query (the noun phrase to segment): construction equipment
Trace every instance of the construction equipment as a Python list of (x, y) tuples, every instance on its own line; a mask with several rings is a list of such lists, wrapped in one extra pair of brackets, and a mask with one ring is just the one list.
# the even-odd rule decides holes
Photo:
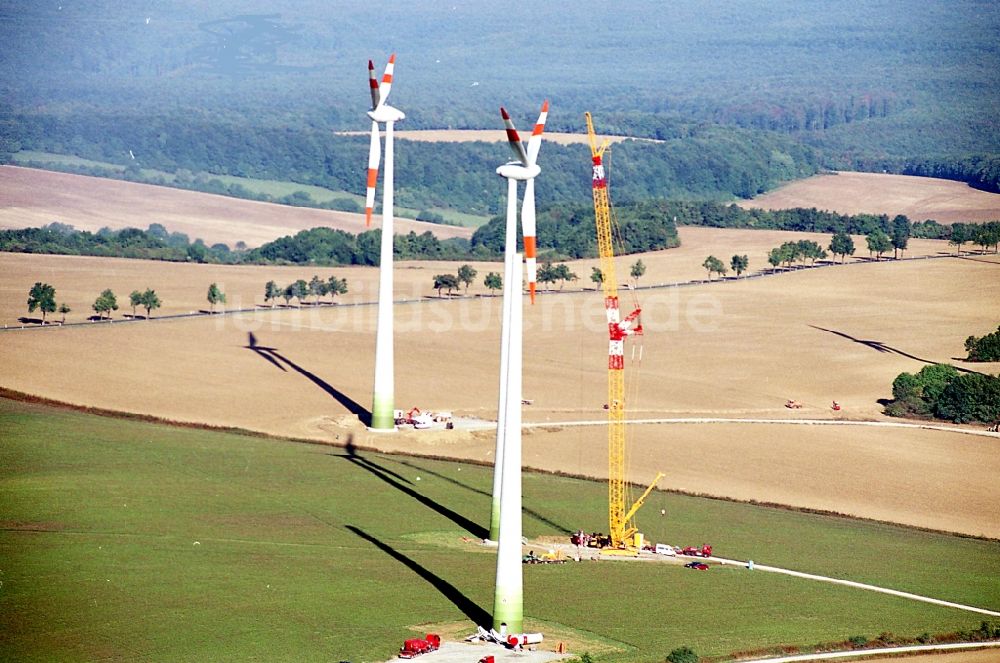
[(712, 546), (705, 544), (699, 548), (691, 546), (685, 547), (680, 551), (682, 555), (707, 558), (712, 556)]
[(417, 656), (437, 650), (440, 646), (441, 642), (441, 638), (436, 634), (430, 633), (424, 638), (415, 638), (406, 640), (400, 650), (399, 658), (404, 659), (411, 659)]
[(615, 230), (613, 226), (607, 180), (603, 163), (603, 156), (609, 144), (607, 140), (598, 145), (591, 115), (588, 111), (585, 115), (592, 156), (592, 188), (603, 291), (609, 334), (608, 383), (609, 463), (609, 509), (610, 547), (614, 549), (632, 550), (638, 547), (635, 542), (637, 531), (634, 521), (635, 514), (663, 474), (659, 473), (643, 494), (628, 508), (627, 503), (630, 499), (630, 485), (626, 478), (626, 433), (625, 410), (624, 341), (630, 336), (643, 334), (640, 318), (641, 310), (636, 300), (634, 310), (622, 319), (620, 310), (614, 256)]

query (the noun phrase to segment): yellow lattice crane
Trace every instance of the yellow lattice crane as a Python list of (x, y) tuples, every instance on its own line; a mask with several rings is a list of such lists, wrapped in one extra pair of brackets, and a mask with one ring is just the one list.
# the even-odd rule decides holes
[(598, 145), (591, 115), (588, 111), (585, 115), (592, 154), (592, 186), (598, 246), (601, 266), (602, 284), (609, 334), (608, 381), (609, 498), (609, 530), (612, 549), (627, 549), (637, 546), (634, 516), (663, 474), (659, 473), (655, 480), (631, 506), (626, 506), (631, 500), (630, 485), (626, 477), (626, 444), (624, 344), (628, 336), (643, 334), (640, 316), (641, 310), (637, 305), (633, 312), (622, 318), (619, 305), (618, 288), (614, 258), (615, 230), (612, 221), (607, 181), (602, 158), (608, 146), (607, 139)]

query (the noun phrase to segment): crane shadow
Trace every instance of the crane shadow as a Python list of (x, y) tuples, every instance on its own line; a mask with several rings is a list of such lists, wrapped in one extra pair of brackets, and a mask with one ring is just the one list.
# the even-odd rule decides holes
[(459, 589), (431, 571), (410, 558), (355, 526), (345, 524), (346, 528), (360, 538), (370, 543), (411, 570), (436, 589), (468, 618), (476, 625), (489, 626), (492, 620), (489, 613), (462, 593)]
[(450, 520), (467, 531), (473, 536), (482, 539), (488, 537), (488, 529), (478, 524), (453, 510), (418, 492), (412, 486), (412, 482), (396, 473), (361, 455), (349, 440), (344, 454), (330, 454), (330, 455), (343, 458), (368, 472), (385, 483), (430, 509)]
[[(814, 329), (836, 335), (851, 341), (870, 348), (881, 353), (889, 353), (899, 355), (920, 362), (931, 365), (941, 363), (939, 362), (919, 357), (879, 341), (860, 339), (843, 332), (827, 329), (813, 325), (808, 325)], [(969, 373), (976, 373), (977, 371), (959, 367), (954, 367), (957, 371)]]
[(289, 368), (305, 377), (336, 400), (347, 410), (358, 417), (361, 422), (368, 427), (371, 423), (371, 412), (345, 394), (328, 383), (318, 376), (295, 363), (281, 354), (277, 348), (260, 345), (254, 333), (248, 331), (248, 345), (243, 347), (251, 350), (264, 359), (286, 373)]
[[(400, 464), (420, 470), (423, 473), (436, 477), (472, 492), (492, 499), (492, 492), (476, 488), (468, 485), (453, 478), (418, 465), (406, 460), (397, 460)], [(567, 534), (571, 534), (572, 530), (547, 518), (533, 509), (522, 508), (523, 513), (540, 522), (560, 532)]]

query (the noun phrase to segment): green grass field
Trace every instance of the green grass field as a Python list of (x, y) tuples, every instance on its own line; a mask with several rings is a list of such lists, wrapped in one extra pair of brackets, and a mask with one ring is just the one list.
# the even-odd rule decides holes
[[(425, 625), (469, 633), (491, 611), (495, 556), (472, 542), (489, 522), (490, 468), (122, 420), (0, 399), (0, 659), (24, 661), (158, 660), (377, 661), (391, 659), (403, 640)], [(674, 648), (687, 644), (704, 656), (778, 644), (807, 645), (888, 631), (908, 636), (978, 627), (977, 615), (862, 591), (726, 566), (699, 573), (673, 565), (591, 562), (524, 568), (527, 625), (580, 643), (600, 661), (660, 661)], [(679, 544), (714, 543), (717, 554), (875, 583), (995, 609), (1000, 608), (1000, 544), (843, 519), (660, 493), (650, 496), (640, 523), (651, 539)], [(606, 488), (603, 484), (539, 474), (524, 475), (524, 534), (531, 537), (605, 528)]]

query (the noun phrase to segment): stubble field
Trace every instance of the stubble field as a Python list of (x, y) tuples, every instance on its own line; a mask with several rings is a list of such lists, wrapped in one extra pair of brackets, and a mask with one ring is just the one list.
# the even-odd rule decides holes
[[(742, 419), (884, 420), (878, 400), (890, 396), (893, 377), (933, 362), (957, 363), (965, 337), (995, 328), (994, 302), (1000, 301), (1000, 260), (990, 255), (836, 266), (747, 280), (638, 291), (644, 308), (643, 358), (629, 409), (636, 418), (716, 417)], [(493, 434), (488, 430), (376, 435), (363, 430), (356, 415), (371, 404), (374, 306), (263, 310), (233, 316), (5, 332), (0, 342), (2, 386), (71, 403), (264, 432), (424, 454), (492, 462)], [(737, 498), (781, 503), (970, 534), (1000, 537), (1000, 503), (993, 489), (1000, 467), (993, 438), (943, 431), (757, 423), (674, 423), (634, 426), (632, 479), (648, 482), (658, 468), (668, 473), (662, 487)], [(589, 292), (542, 295), (525, 313), (525, 420), (546, 425), (525, 434), (525, 463), (531, 467), (596, 477), (607, 476), (603, 426), (569, 427), (564, 422), (601, 421), (605, 416), (606, 338), (600, 294)], [(437, 299), (429, 296), (430, 275), (447, 266), (423, 264), (398, 269), (397, 293), (413, 301), (396, 305), (396, 404), (446, 410), (485, 420), (495, 419), (499, 333), (499, 298)], [(682, 249), (642, 256), (649, 266), (646, 283), (696, 269), (706, 246), (725, 247), (724, 255), (756, 240), (761, 251), (782, 237), (754, 231), (719, 233), (731, 243), (711, 243), (711, 230), (690, 234)], [(354, 297), (374, 299), (374, 270), (358, 270)], [(35, 258), (59, 289), (61, 266), (82, 259)], [(260, 292), (270, 268), (240, 268)], [(3, 292), (4, 310), (16, 309), (15, 289)], [(180, 265), (177, 280), (190, 283), (192, 266)], [(801, 411), (783, 407), (789, 397), (804, 402)], [(970, 368), (996, 373), (1000, 366), (987, 364)], [(577, 273), (590, 273), (586, 263), (572, 264)], [(843, 404), (840, 413), (829, 409), (833, 399)], [(929, 242), (928, 253), (946, 246)]]

